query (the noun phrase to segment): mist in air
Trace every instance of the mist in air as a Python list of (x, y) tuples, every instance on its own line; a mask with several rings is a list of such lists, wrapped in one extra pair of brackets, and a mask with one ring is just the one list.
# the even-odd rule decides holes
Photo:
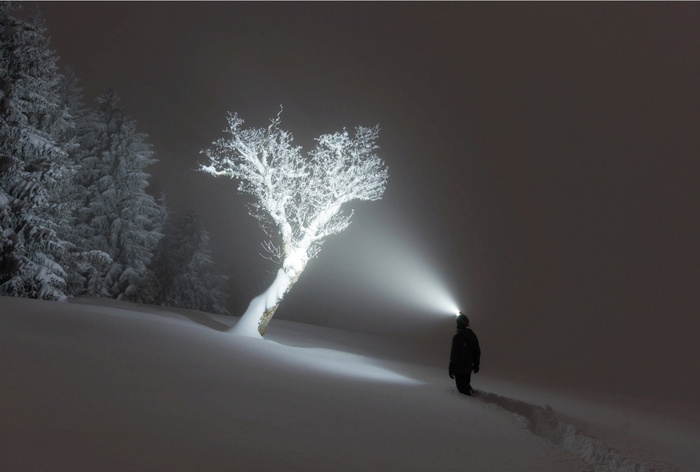
[(199, 151), (221, 135), (226, 111), (236, 111), (250, 123), (263, 127), (284, 103), (284, 122), (307, 149), (320, 134), (379, 124), (379, 154), (391, 171), (383, 200), (358, 207), (350, 228), (328, 240), (281, 305), (276, 317), (360, 330), (390, 332), (436, 327), (448, 338), (455, 326), (448, 315), (456, 307), (469, 315), (485, 346), (484, 363), (497, 360), (526, 374), (577, 372), (582, 383), (607, 388), (621, 371), (635, 379), (639, 390), (663, 394), (671, 384), (679, 398), (697, 398), (700, 386), (678, 369), (700, 355), (693, 335), (698, 329), (700, 263), (697, 182), (700, 135), (691, 124), (698, 123), (700, 8), (696, 3), (535, 4), (425, 3), (211, 3), (42, 2), (52, 44), (64, 65), (76, 71), (89, 101), (111, 83), (142, 131), (148, 135), (156, 157), (152, 184), (166, 194), (173, 208), (195, 208), (230, 279), (230, 310), (240, 310), (274, 278), (274, 268), (258, 256), (264, 235), (247, 213), (234, 182), (218, 182), (194, 171), (200, 163)]

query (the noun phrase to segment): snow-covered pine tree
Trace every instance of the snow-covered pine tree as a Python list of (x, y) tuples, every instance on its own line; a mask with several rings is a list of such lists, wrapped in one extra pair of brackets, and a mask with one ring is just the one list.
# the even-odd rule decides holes
[(167, 241), (171, 225), (171, 217), (170, 212), (165, 194), (159, 190), (157, 182), (153, 182), (153, 188), (151, 193), (158, 195), (157, 201), (160, 212), (159, 223), (162, 230), (162, 235), (153, 253), (153, 257), (148, 267), (148, 271), (143, 278), (139, 286), (139, 292), (138, 301), (145, 304), (158, 305), (163, 305), (163, 299), (162, 288), (163, 282), (160, 278), (164, 275), (159, 271), (163, 264), (162, 260), (164, 245)]
[(75, 183), (82, 187), (83, 203), (77, 211), (77, 234), (79, 238), (78, 251), (94, 256), (87, 265), (85, 294), (137, 300), (140, 286), (148, 272), (148, 266), (153, 256), (153, 252), (162, 234), (161, 219), (162, 211), (155, 199), (146, 190), (150, 175), (144, 170), (155, 162), (150, 145), (146, 143), (147, 135), (137, 132), (135, 121), (128, 118), (114, 90), (108, 90), (97, 98), (97, 108), (86, 121), (86, 130), (80, 137), (81, 150), (77, 153), (81, 167)]
[(53, 202), (49, 210), (49, 215), (55, 225), (56, 232), (59, 238), (66, 242), (65, 250), (57, 255), (57, 261), (65, 271), (65, 291), (68, 296), (77, 295), (76, 290), (81, 285), (77, 267), (81, 264), (81, 254), (77, 251), (73, 242), (75, 230), (75, 214), (77, 207), (82, 200), (78, 187), (74, 186), (74, 180), (81, 165), (76, 160), (76, 155), (79, 148), (78, 139), (78, 127), (80, 121), (88, 112), (83, 100), (82, 89), (79, 85), (79, 80), (72, 70), (65, 70), (60, 74), (59, 93), (62, 108), (68, 116), (68, 124), (62, 132), (61, 140), (65, 145), (67, 156), (66, 164), (67, 176), (64, 180), (62, 185), (57, 186)]
[(50, 48), (43, 21), (37, 12), (27, 21), (12, 16), (20, 5), (3, 1), (0, 5), (0, 294), (64, 301), (64, 271), (57, 260), (67, 250), (67, 244), (57, 235), (55, 217), (66, 211), (58, 203), (62, 185), (70, 180), (70, 167), (67, 162), (66, 130), (71, 127), (71, 119), (62, 105), (59, 90), (61, 77), (57, 65), (58, 58)]
[[(73, 182), (73, 195), (74, 207), (72, 217), (73, 229), (68, 240), (73, 244), (74, 266), (69, 268), (67, 276), (68, 287), (71, 294), (76, 295), (109, 296), (108, 292), (104, 287), (104, 275), (113, 260), (103, 242), (96, 237), (96, 230), (93, 226), (93, 220), (100, 207), (100, 200), (95, 200), (95, 184), (104, 174), (99, 148), (105, 146), (100, 141), (100, 136), (106, 128), (101, 115), (96, 111), (85, 108), (77, 112), (76, 135), (78, 147), (72, 157), (77, 169)], [(71, 91), (66, 89), (66, 95), (70, 95)], [(66, 101), (71, 101), (70, 97), (66, 96)], [(103, 136), (103, 140), (109, 139)]]
[(226, 299), (223, 289), (227, 277), (219, 273), (214, 262), (207, 232), (194, 210), (187, 210), (182, 216), (166, 224), (165, 234), (159, 245), (159, 249), (154, 260), (154, 273), (158, 288), (157, 304), (198, 310), (206, 312), (223, 314), (228, 313), (225, 307)]
[(69, 243), (69, 251), (59, 259), (66, 273), (66, 290), (68, 295), (78, 296), (85, 294), (88, 280), (93, 280), (95, 276), (105, 270), (112, 259), (103, 251), (86, 248), (79, 214), (83, 206), (88, 201), (87, 188), (83, 185), (85, 173), (82, 168), (81, 155), (83, 145), (94, 126), (94, 117), (84, 101), (83, 91), (78, 78), (72, 70), (64, 70), (60, 84), (61, 100), (68, 114), (73, 118), (71, 127), (66, 131), (66, 142), (70, 142), (69, 153), (69, 162), (74, 170), (70, 184), (65, 186), (59, 200), (63, 211), (55, 217), (58, 235)]

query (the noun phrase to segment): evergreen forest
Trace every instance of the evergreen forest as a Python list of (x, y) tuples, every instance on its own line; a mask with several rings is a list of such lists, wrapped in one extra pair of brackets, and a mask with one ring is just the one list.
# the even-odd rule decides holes
[(0, 295), (64, 301), (71, 297), (105, 297), (136, 302), (193, 309), (215, 313), (226, 313), (225, 276), (220, 273), (213, 259), (208, 233), (193, 210), (175, 216), (168, 208), (165, 195), (153, 195), (149, 168), (157, 161), (147, 136), (138, 129), (137, 122), (128, 115), (115, 90), (107, 89), (90, 104), (85, 103), (78, 76), (60, 67), (58, 54), (51, 49), (48, 33), (39, 11), (20, 15), (21, 4), (3, 1), (0, 5)]

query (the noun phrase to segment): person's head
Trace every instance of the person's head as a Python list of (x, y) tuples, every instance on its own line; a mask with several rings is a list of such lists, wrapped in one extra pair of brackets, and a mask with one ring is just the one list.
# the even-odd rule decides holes
[(456, 319), (457, 326), (458, 330), (460, 328), (465, 328), (469, 326), (469, 320), (467, 316), (463, 313), (460, 311)]

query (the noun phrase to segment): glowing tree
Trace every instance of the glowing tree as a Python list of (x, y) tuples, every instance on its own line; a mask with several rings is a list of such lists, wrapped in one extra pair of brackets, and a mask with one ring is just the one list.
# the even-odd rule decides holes
[(215, 176), (226, 176), (239, 181), (239, 192), (250, 195), (253, 201), (249, 205), (249, 213), (257, 220), (270, 239), (263, 244), (270, 257), (281, 265), (275, 279), (267, 290), (253, 299), (232, 332), (253, 337), (264, 335), (268, 324), (284, 296), (298, 279), (309, 261), (317, 255), (325, 238), (342, 231), (348, 227), (353, 212), (345, 209), (344, 204), (356, 200), (374, 201), (380, 199), (385, 189), (388, 172), (382, 160), (375, 154), (378, 126), (371, 128), (357, 127), (353, 137), (346, 131), (323, 135), (316, 139), (316, 147), (304, 156), (299, 146), (294, 146), (292, 134), (280, 128), (280, 114), (265, 128), (243, 128), (244, 121), (236, 114), (229, 114), (226, 136), (214, 142), (212, 147), (201, 152), (209, 159), (208, 165), (202, 165), (199, 169)]

